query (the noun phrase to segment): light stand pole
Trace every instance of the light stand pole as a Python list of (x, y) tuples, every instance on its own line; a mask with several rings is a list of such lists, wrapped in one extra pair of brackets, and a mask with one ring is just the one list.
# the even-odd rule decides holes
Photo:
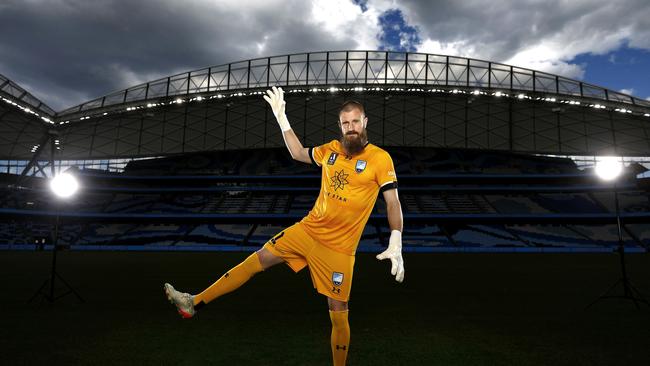
[[(616, 219), (618, 235), (618, 245), (616, 250), (619, 254), (621, 273), (621, 277), (601, 295), (584, 308), (587, 309), (602, 299), (610, 299), (615, 298), (628, 300), (632, 300), (637, 309), (640, 309), (639, 302), (644, 303), (650, 307), (650, 304), (632, 284), (627, 274), (625, 259), (625, 247), (622, 235), (622, 228), (618, 195), (618, 188), (617, 181), (614, 179), (614, 195)], [(615, 295), (610, 293), (620, 284), (622, 284), (623, 288), (623, 295)]]
[[(56, 217), (53, 240), (52, 257), (52, 262), (50, 278), (45, 281), (28, 301), (31, 302), (37, 297), (41, 295), (50, 303), (69, 294), (73, 293), (81, 304), (85, 301), (76, 290), (69, 285), (67, 281), (56, 271), (58, 246), (58, 235), (60, 220), (60, 200), (64, 197), (70, 197), (76, 191), (77, 183), (73, 176), (67, 173), (63, 173), (53, 178), (51, 188), (58, 197), (55, 197), (56, 213)], [(55, 297), (55, 283), (57, 278), (62, 283), (68, 291)], [(46, 290), (49, 284), (49, 291)]]

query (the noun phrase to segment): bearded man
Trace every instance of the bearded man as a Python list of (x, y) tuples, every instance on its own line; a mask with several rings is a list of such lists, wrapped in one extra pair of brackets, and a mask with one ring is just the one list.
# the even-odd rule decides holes
[(381, 260), (391, 259), (391, 273), (400, 284), (404, 278), (404, 265), (401, 251), (402, 245), (401, 234), (403, 227), (402, 211), (397, 192), (397, 179), (391, 157), (386, 151), (368, 142), (366, 127), (368, 122), (363, 105), (354, 101), (344, 102), (339, 111), (339, 126), (341, 130), (341, 138), (313, 148), (304, 148), (292, 129), (285, 114), (284, 93), (281, 88), (274, 87), (263, 97), (270, 105), (282, 131), (285, 143), (293, 159), (306, 163), (314, 164), (321, 168), (321, 186), (319, 195), (312, 210), (299, 222), (287, 228), (270, 239), (263, 247), (226, 273), (212, 285), (197, 295), (176, 291), (169, 283), (164, 285), (166, 296), (177, 308), (183, 318), (192, 318), (196, 311), (215, 299), (238, 288), (258, 273), (284, 261), (295, 273), (308, 266), (314, 287), (318, 292), (326, 297), (332, 324), (331, 343), (332, 358), (334, 366), (345, 365), (349, 348), (350, 336), (348, 300), (350, 296), (356, 250), (362, 233), (380, 192), (386, 202), (388, 221), (391, 231), (388, 248), (376, 257)]

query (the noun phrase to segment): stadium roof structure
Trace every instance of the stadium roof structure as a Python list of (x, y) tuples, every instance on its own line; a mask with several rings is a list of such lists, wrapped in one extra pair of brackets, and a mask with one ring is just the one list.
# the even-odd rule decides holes
[(22, 124), (6, 117), (10, 107), (3, 108), (0, 120), (3, 136), (0, 146), (0, 159), (36, 160), (45, 142), (50, 141), (53, 155), (55, 144), (57, 160), (129, 158), (168, 155), (211, 150), (225, 150), (281, 146), (283, 142), (272, 113), (262, 98), (264, 91), (274, 85), (284, 87), (288, 118), (306, 146), (317, 145), (338, 137), (337, 113), (340, 103), (347, 99), (359, 100), (367, 107), (369, 141), (382, 146), (412, 146), (486, 149), (540, 154), (646, 156), (650, 150), (650, 102), (601, 87), (556, 75), (489, 61), (441, 55), (377, 51), (329, 51), (258, 58), (190, 71), (131, 87), (56, 113), (27, 93), (10, 92), (9, 100), (26, 103), (46, 117), (27, 115)]
[(33, 114), (46, 119), (52, 120), (56, 113), (54, 110), (44, 103), (11, 80), (0, 74), (0, 96), (4, 101), (17, 107), (28, 113), (32, 112)]
[[(11, 80), (0, 74), (0, 131), (0, 159), (32, 159), (39, 156), (43, 158), (43, 154), (39, 154), (41, 147), (47, 146), (49, 141), (53, 143), (51, 136), (57, 132), (54, 120), (55, 112), (54, 110)], [(36, 162), (30, 162), (30, 168)], [(49, 156), (55, 155), (50, 151)]]

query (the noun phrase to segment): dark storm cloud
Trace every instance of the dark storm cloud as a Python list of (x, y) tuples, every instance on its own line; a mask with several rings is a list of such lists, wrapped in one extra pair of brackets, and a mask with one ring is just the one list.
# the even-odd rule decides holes
[(480, 48), (482, 56), (492, 60), (497, 59), (504, 60), (510, 58), (520, 49), (537, 43), (541, 38), (559, 29), (570, 20), (579, 17), (589, 6), (568, 2), (563, 3), (571, 5), (560, 7), (554, 5), (552, 1), (491, 1), (488, 5), (480, 1), (406, 1), (402, 6), (413, 22), (419, 25), (423, 36), (446, 42), (466, 42), (474, 47)]
[(176, 73), (256, 57), (316, 50), (355, 48), (360, 44), (351, 36), (333, 37), (330, 30), (324, 29), (312, 14), (313, 4), (305, 1), (179, 1), (135, 1), (30, 0), (6, 2), (0, 6), (0, 31), (4, 36), (0, 41), (0, 73), (15, 81), (56, 110), (62, 109), (117, 90)]
[[(50, 95), (53, 89), (56, 93), (81, 92), (84, 99), (124, 87), (124, 83), (131, 73), (153, 76), (163, 74), (171, 69), (206, 63), (210, 56), (204, 52), (195, 52), (198, 46), (197, 37), (192, 37), (187, 20), (183, 13), (172, 14), (172, 10), (167, 8), (155, 10), (138, 2), (129, 5), (125, 10), (126, 2), (106, 2), (102, 3), (62, 1), (49, 6), (37, 2), (9, 4), (0, 10), (0, 23), (4, 34), (12, 28), (12, 37), (3, 39), (1, 52), (3, 71), (7, 69), (12, 73), (6, 76), (36, 87), (34, 94)], [(198, 25), (198, 32), (204, 32), (203, 25)]]
[[(536, 66), (570, 74), (567, 76), (579, 76), (582, 65), (569, 64), (575, 56), (583, 53), (604, 54), (626, 44), (632, 47), (650, 49), (650, 3), (645, 0), (576, 0), (572, 1), (556, 0), (495, 0), (488, 2), (476, 0), (458, 1), (443, 1), (405, 0), (399, 2), (399, 6), (412, 24), (418, 27), (423, 43), (423, 50), (448, 50), (448, 53), (480, 58), (496, 61), (520, 63), (524, 66)], [(380, 4), (385, 0), (375, 0)], [(426, 39), (435, 41), (427, 43)]]
[[(265, 1), (243, 0), (136, 1), (116, 0), (5, 0), (0, 7), (0, 72), (58, 110), (140, 83), (177, 73), (251, 58), (319, 50), (395, 48), (404, 44), (419, 51), (472, 57), (509, 63), (579, 78), (584, 72), (584, 66), (570, 61), (577, 55), (585, 53), (604, 54), (626, 44), (632, 47), (650, 49), (650, 3), (644, 0), (595, 1), (532, 0), (510, 1), (500, 0), (486, 1), (364, 0), (271, 0)], [(403, 27), (395, 30), (395, 39), (392, 43), (378, 38), (390, 36), (377, 20), (397, 9), (404, 15)]]

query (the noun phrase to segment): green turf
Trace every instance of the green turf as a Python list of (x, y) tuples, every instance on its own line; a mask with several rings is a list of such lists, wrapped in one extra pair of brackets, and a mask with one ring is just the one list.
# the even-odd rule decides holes
[[(87, 301), (78, 305), (72, 295), (51, 304), (38, 301), (27, 305), (27, 300), (49, 274), (50, 253), (0, 252), (0, 335), (1, 365), (330, 365), (329, 318), (325, 299), (313, 290), (307, 271), (295, 275), (283, 264), (258, 275), (238, 291), (209, 304), (192, 320), (181, 320), (163, 296), (162, 283), (168, 281), (180, 289), (196, 292), (212, 283), (223, 272), (246, 257), (247, 253), (174, 253), (64, 252), (59, 254), (59, 271)], [(376, 261), (370, 254), (358, 255), (350, 308), (351, 337), (350, 365), (650, 365), (650, 307), (637, 311), (632, 303), (604, 299), (586, 312), (583, 308), (619, 277), (617, 255), (611, 254), (406, 254), (406, 283), (396, 284), (389, 274), (389, 263)], [(630, 277), (645, 296), (650, 299), (650, 256), (641, 254), (628, 256)]]

